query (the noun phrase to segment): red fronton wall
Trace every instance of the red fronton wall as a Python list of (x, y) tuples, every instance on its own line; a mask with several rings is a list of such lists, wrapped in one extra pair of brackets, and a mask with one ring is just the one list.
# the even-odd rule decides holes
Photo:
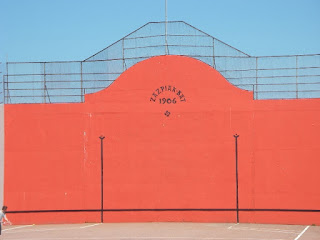
[[(212, 222), (237, 222), (236, 199), (235, 134), (238, 134), (239, 214), (239, 222), (310, 224), (320, 224), (320, 192), (319, 187), (320, 151), (318, 139), (320, 131), (320, 99), (298, 100), (253, 100), (252, 93), (236, 88), (229, 83), (216, 71), (207, 65), (192, 58), (176, 56), (158, 56), (141, 62), (126, 71), (108, 89), (86, 96), (85, 103), (73, 104), (39, 104), (5, 105), (5, 202), (14, 213), (9, 213), (10, 219), (16, 224), (31, 223), (100, 222), (101, 196), (100, 136), (104, 135), (104, 202), (104, 222), (183, 221)], [(50, 212), (18, 212), (33, 210), (54, 210)], [(55, 210), (86, 210), (75, 212)]]

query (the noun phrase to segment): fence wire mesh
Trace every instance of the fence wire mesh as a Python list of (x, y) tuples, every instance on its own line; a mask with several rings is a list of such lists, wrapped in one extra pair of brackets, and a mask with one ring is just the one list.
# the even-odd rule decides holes
[(3, 65), (1, 61), (0, 64), (0, 104), (3, 104), (4, 102), (4, 68), (3, 70), (4, 63)]
[(54, 62), (12, 62), (6, 64), (6, 73), (3, 77), (3, 81), (1, 93), (5, 103), (54, 103), (83, 102), (85, 94), (97, 92), (107, 87), (118, 78), (120, 74), (135, 64), (150, 57), (162, 55), (177, 55), (188, 56), (199, 60), (211, 66), (217, 70), (231, 83), (239, 88), (254, 92), (254, 99), (282, 99), (305, 98), (320, 98), (320, 54), (309, 55), (256, 57), (250, 56), (184, 22), (150, 22), (94, 55), (82, 61)]

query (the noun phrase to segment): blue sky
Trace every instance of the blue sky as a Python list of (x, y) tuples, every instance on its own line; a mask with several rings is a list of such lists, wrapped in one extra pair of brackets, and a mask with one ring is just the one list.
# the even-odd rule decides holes
[[(165, 17), (165, 0), (0, 0), (0, 61), (43, 61), (82, 60), (88, 57), (123, 37), (149, 21), (163, 21)], [(168, 0), (168, 20), (182, 20), (227, 43), (236, 48), (253, 56), (286, 55), (320, 53), (320, 0), (198, 0)]]

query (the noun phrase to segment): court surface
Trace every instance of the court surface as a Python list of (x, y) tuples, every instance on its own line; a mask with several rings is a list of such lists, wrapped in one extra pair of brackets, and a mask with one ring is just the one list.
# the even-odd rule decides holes
[(46, 225), (20, 225), (4, 226), (0, 239), (31, 240), (70, 240), (74, 239), (87, 240), (98, 240), (102, 239), (111, 240), (180, 240), (299, 240), (320, 240), (320, 226), (283, 225), (259, 224), (253, 224), (215, 223), (102, 223), (86, 223), (84, 224), (58, 224)]

